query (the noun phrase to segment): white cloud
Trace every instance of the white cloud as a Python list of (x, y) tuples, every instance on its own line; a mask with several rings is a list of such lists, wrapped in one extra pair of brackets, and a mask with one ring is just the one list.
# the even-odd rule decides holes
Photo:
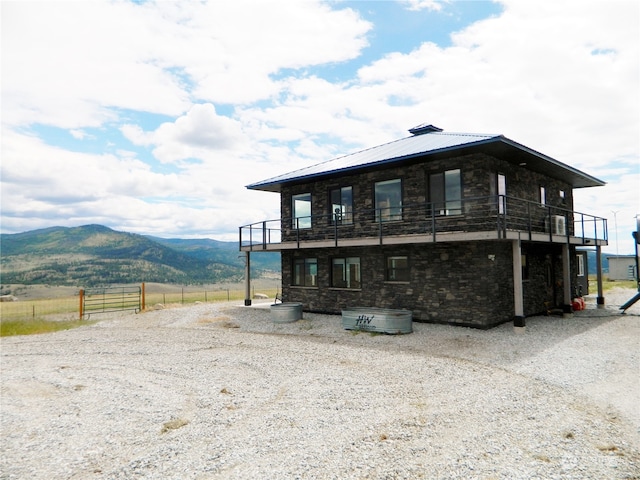
[(149, 146), (154, 146), (153, 155), (163, 163), (178, 162), (186, 159), (207, 157), (210, 151), (233, 151), (236, 146), (240, 145), (243, 136), (241, 128), (238, 122), (227, 117), (217, 115), (215, 108), (212, 104), (196, 104), (184, 115), (179, 117), (173, 122), (165, 122), (152, 132), (146, 132), (136, 125), (127, 124), (120, 128), (123, 135), (136, 145)]
[(595, 175), (602, 166), (615, 162), (638, 162), (639, 91), (638, 4), (631, 2), (614, 3), (584, 2), (576, 12), (575, 2), (524, 2), (506, 1), (503, 15), (479, 22), (453, 36), (453, 45), (444, 49), (432, 43), (424, 43), (408, 54), (394, 53), (359, 69), (357, 82), (318, 89), (317, 81), (290, 79), (290, 91), (297, 93), (281, 105), (268, 111), (271, 128), (299, 129), (300, 135), (323, 131), (341, 134), (345, 141), (361, 141), (364, 148), (388, 139), (382, 131), (396, 136), (414, 124), (429, 122), (451, 131), (502, 133), (510, 138)]
[[(640, 213), (637, 194), (640, 133), (639, 8), (637, 2), (528, 2), (504, 0), (504, 13), (474, 24), (453, 35), (451, 47), (422, 41), (409, 53), (395, 52), (362, 66), (354, 77), (337, 83), (305, 72), (305, 68), (353, 61), (363, 52), (374, 27), (338, 2), (129, 2), (2, 2), (3, 229), (14, 232), (18, 225), (40, 226), (49, 219), (102, 223), (140, 233), (173, 234), (217, 233), (234, 236), (240, 224), (279, 216), (278, 195), (244, 190), (246, 184), (407, 135), (406, 129), (426, 121), (450, 131), (498, 133), (608, 181), (607, 187), (577, 191), (577, 210), (608, 217), (617, 210), (621, 247), (623, 219)], [(75, 139), (88, 139), (89, 127), (104, 127), (121, 124), (121, 133), (136, 146), (149, 148), (158, 160), (177, 167), (177, 173), (164, 176), (137, 158), (127, 144), (118, 145), (112, 155), (82, 154), (47, 145), (33, 136), (18, 135), (10, 129), (40, 123), (66, 128)], [(122, 120), (128, 110), (166, 115), (171, 119), (157, 127)], [(446, 15), (447, 2), (404, 2), (408, 8), (428, 8)], [(112, 216), (99, 217), (106, 207)]]
[(43, 123), (68, 128), (95, 126), (115, 118), (114, 108), (177, 115), (187, 110), (191, 102), (201, 100), (229, 103), (251, 102), (274, 95), (281, 87), (269, 76), (283, 69), (345, 61), (355, 57), (366, 45), (365, 33), (372, 27), (349, 9), (334, 10), (318, 2), (146, 2), (142, 4), (119, 2), (2, 2), (3, 74), (3, 122), (11, 124)]
[(401, 3), (406, 5), (406, 7), (410, 10), (416, 11), (426, 9), (437, 11), (439, 11), (442, 9), (441, 0), (401, 0)]

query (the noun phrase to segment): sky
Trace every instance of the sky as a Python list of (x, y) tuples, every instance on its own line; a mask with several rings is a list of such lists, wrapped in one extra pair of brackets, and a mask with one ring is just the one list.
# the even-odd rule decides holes
[(238, 226), (279, 217), (279, 194), (247, 190), (246, 185), (409, 135), (407, 129), (427, 122), (447, 131), (500, 134), (607, 182), (607, 186), (575, 190), (575, 210), (609, 219), (609, 254), (633, 254), (636, 218), (640, 213), (640, 7), (637, 1), (553, 0), (448, 1), (440, 0), (365, 1), (266, 0), (201, 1), (1, 1), (1, 123), (0, 232), (15, 233), (54, 226), (105, 225), (116, 230), (162, 237), (238, 240)]

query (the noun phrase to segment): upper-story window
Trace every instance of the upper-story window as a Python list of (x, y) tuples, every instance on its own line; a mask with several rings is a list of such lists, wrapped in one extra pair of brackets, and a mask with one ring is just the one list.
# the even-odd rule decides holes
[(292, 195), (292, 228), (311, 228), (311, 193), (303, 193), (303, 194)]
[(547, 204), (546, 193), (546, 189), (544, 186), (540, 186), (539, 189), (539, 203), (544, 206), (545, 205)]
[(341, 224), (353, 224), (353, 190), (351, 186), (338, 188), (330, 190), (330, 200), (332, 221)]
[(498, 205), (498, 214), (506, 214), (506, 175), (498, 173), (497, 176), (497, 183)]
[(400, 179), (394, 179), (375, 183), (374, 191), (375, 201), (375, 220), (381, 222), (402, 220), (402, 183)]
[(454, 169), (429, 175), (429, 199), (433, 206), (436, 215), (460, 215), (462, 212), (462, 198), (461, 175), (460, 169)]

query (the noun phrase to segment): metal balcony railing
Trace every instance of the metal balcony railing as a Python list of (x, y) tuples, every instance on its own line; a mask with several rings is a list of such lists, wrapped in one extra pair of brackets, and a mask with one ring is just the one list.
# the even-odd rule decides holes
[(534, 234), (546, 234), (550, 242), (559, 236), (576, 239), (578, 243), (587, 244), (598, 241), (608, 241), (607, 220), (604, 218), (507, 196), (469, 198), (453, 202), (416, 204), (374, 209), (364, 209), (346, 213), (325, 214), (302, 217), (267, 220), (239, 227), (240, 248), (244, 250), (277, 249), (278, 244), (294, 244), (297, 248), (303, 243), (332, 240), (337, 247), (340, 240), (373, 238), (382, 239), (392, 237), (418, 235), (429, 235), (434, 243), (439, 235), (454, 232), (476, 233), (485, 232), (495, 232), (495, 238), (507, 238), (507, 232), (520, 232), (523, 239), (533, 239)]

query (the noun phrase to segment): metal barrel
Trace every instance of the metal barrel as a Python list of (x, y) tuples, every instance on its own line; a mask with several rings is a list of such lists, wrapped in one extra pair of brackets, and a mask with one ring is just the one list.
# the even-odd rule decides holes
[(355, 307), (342, 310), (342, 324), (344, 329), (351, 330), (358, 330), (394, 334), (401, 334), (412, 333), (412, 311), (403, 309), (387, 309), (371, 307)]
[(274, 304), (270, 306), (271, 317), (274, 323), (289, 323), (294, 322), (303, 318), (302, 307), (302, 303), (294, 302), (283, 302), (285, 303)]

